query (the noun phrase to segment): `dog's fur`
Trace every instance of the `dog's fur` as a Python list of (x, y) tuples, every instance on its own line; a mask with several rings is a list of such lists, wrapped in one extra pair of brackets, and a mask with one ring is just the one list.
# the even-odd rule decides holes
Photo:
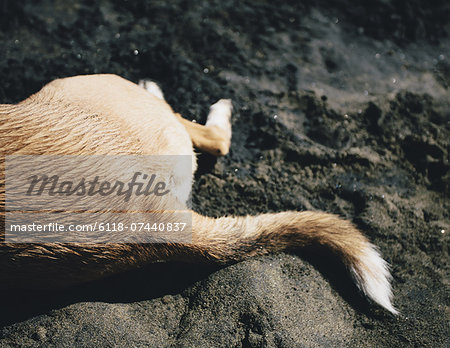
[[(349, 222), (327, 213), (306, 211), (239, 217), (207, 218), (192, 211), (192, 243), (116, 244), (57, 243), (39, 244), (22, 244), (0, 243), (1, 287), (47, 287), (66, 286), (90, 280), (158, 260), (180, 260), (200, 262), (235, 262), (252, 256), (314, 244), (323, 246), (340, 256), (365, 294), (392, 313), (398, 313), (391, 303), (392, 297), (388, 267), (373, 245)], [(216, 155), (225, 155), (229, 149), (231, 134), (231, 102), (224, 99), (213, 105), (205, 126), (187, 121), (170, 108), (156, 84), (145, 82), (138, 86), (115, 75), (91, 75), (54, 80), (40, 91), (17, 105), (0, 105), (0, 149), (3, 163), (0, 173), (0, 200), (4, 208), (4, 160), (6, 155), (112, 155), (131, 154), (154, 155), (192, 155), (192, 172), (182, 179), (182, 184), (191, 186), (197, 161), (192, 146)], [(171, 176), (174, 169), (168, 168), (166, 174)]]

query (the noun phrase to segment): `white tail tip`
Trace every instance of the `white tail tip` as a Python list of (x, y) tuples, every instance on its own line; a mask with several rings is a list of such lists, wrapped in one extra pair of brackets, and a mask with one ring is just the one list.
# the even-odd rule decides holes
[(364, 293), (375, 302), (392, 313), (396, 315), (400, 312), (392, 305), (392, 300), (393, 296), (390, 282), (392, 277), (389, 271), (389, 265), (380, 255), (374, 245), (367, 243), (368, 244), (363, 251), (356, 265), (352, 266), (352, 272), (357, 282), (357, 284)]

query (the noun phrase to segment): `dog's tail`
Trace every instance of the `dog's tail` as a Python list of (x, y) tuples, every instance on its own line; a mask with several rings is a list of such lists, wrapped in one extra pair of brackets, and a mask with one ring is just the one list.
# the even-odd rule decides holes
[[(392, 313), (397, 314), (397, 310), (391, 305), (392, 293), (390, 283), (391, 278), (387, 263), (382, 259), (377, 250), (351, 223), (330, 213), (308, 212), (286, 212), (274, 214), (264, 214), (256, 216), (211, 218), (192, 213), (192, 240), (188, 243), (159, 243), (115, 243), (93, 244), (86, 243), (70, 244), (53, 243), (47, 244), (22, 244), (0, 243), (0, 267), (2, 271), (2, 280), (0, 288), (26, 287), (41, 288), (67, 286), (96, 279), (108, 275), (134, 268), (146, 263), (161, 260), (211, 261), (225, 263), (242, 260), (249, 257), (284, 250), (293, 250), (310, 245), (324, 246), (339, 256), (350, 271), (359, 287), (367, 296)], [(128, 235), (130, 231), (122, 230), (124, 234)]]
[(358, 287), (371, 299), (392, 313), (397, 315), (398, 311), (392, 305), (391, 277), (387, 262), (382, 259), (375, 246), (371, 244), (363, 234), (354, 227), (351, 223), (331, 214), (308, 211), (304, 212), (287, 212), (272, 214), (264, 214), (256, 216), (212, 218), (204, 217), (194, 213), (193, 218), (193, 244), (204, 257), (220, 262), (238, 261), (248, 257), (277, 251), (293, 249), (309, 245), (319, 245), (327, 248), (339, 255), (352, 274)]

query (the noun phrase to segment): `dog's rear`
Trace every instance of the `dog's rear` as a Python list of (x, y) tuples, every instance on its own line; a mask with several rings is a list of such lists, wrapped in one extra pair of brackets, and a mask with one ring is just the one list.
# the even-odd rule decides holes
[[(357, 284), (369, 297), (392, 313), (397, 313), (391, 302), (390, 276), (386, 262), (380, 256), (376, 249), (352, 224), (333, 215), (319, 212), (290, 212), (243, 217), (208, 218), (192, 212), (192, 242), (172, 244), (4, 244), (0, 244), (0, 266), (2, 270), (2, 286), (52, 287), (82, 282), (158, 260), (210, 261), (223, 263), (239, 261), (248, 257), (281, 250), (294, 249), (312, 244), (322, 245), (340, 256), (353, 275)], [(192, 155), (192, 171), (181, 180), (190, 186), (196, 165), (193, 143), (211, 153), (222, 155), (228, 152), (230, 133), (229, 115), (231, 106), (224, 101), (212, 109), (207, 127), (190, 123), (177, 115), (157, 92), (150, 93), (134, 84), (118, 77), (110, 75), (94, 75), (57, 80), (46, 86), (39, 92), (18, 105), (0, 105), (0, 150), (3, 156), (14, 154), (103, 155), (138, 154), (147, 155)], [(1, 201), (4, 202), (4, 172), (1, 176), (2, 194)], [(172, 175), (170, 167), (166, 175)]]

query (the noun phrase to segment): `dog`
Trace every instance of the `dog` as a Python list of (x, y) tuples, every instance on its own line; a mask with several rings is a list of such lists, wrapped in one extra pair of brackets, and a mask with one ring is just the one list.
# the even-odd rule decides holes
[[(25, 155), (92, 156), (134, 155), (145, 156), (187, 156), (190, 160), (188, 171), (180, 174), (175, 163), (168, 163), (161, 173), (173, 181), (175, 195), (158, 204), (158, 210), (172, 210), (174, 204), (189, 212), (191, 232), (189, 241), (156, 243), (115, 242), (103, 243), (87, 242), (10, 243), (5, 235), (0, 247), (1, 287), (53, 288), (78, 284), (161, 260), (181, 260), (189, 262), (203, 262), (230, 263), (273, 252), (295, 249), (310, 245), (323, 246), (339, 256), (350, 272), (359, 288), (372, 300), (393, 314), (398, 313), (392, 304), (391, 276), (388, 265), (382, 258), (377, 249), (353, 224), (334, 215), (315, 211), (270, 213), (253, 216), (209, 218), (192, 211), (186, 205), (197, 165), (194, 147), (215, 156), (225, 156), (229, 151), (231, 136), (231, 122), (232, 104), (230, 100), (223, 99), (212, 105), (205, 125), (188, 121), (173, 111), (166, 102), (159, 86), (151, 81), (143, 81), (138, 85), (113, 74), (79, 76), (58, 79), (48, 84), (35, 94), (15, 105), (0, 105), (0, 149), (3, 161), (3, 167), (0, 178), (2, 214), (5, 220), (5, 163), (9, 157)], [(151, 210), (155, 208), (155, 200), (148, 199), (137, 207)], [(117, 165), (113, 170), (119, 176), (128, 169)], [(80, 166), (79, 175), (90, 168)], [(110, 206), (116, 206), (115, 198), (110, 198)], [(119, 231), (119, 235), (126, 235), (128, 231)]]

